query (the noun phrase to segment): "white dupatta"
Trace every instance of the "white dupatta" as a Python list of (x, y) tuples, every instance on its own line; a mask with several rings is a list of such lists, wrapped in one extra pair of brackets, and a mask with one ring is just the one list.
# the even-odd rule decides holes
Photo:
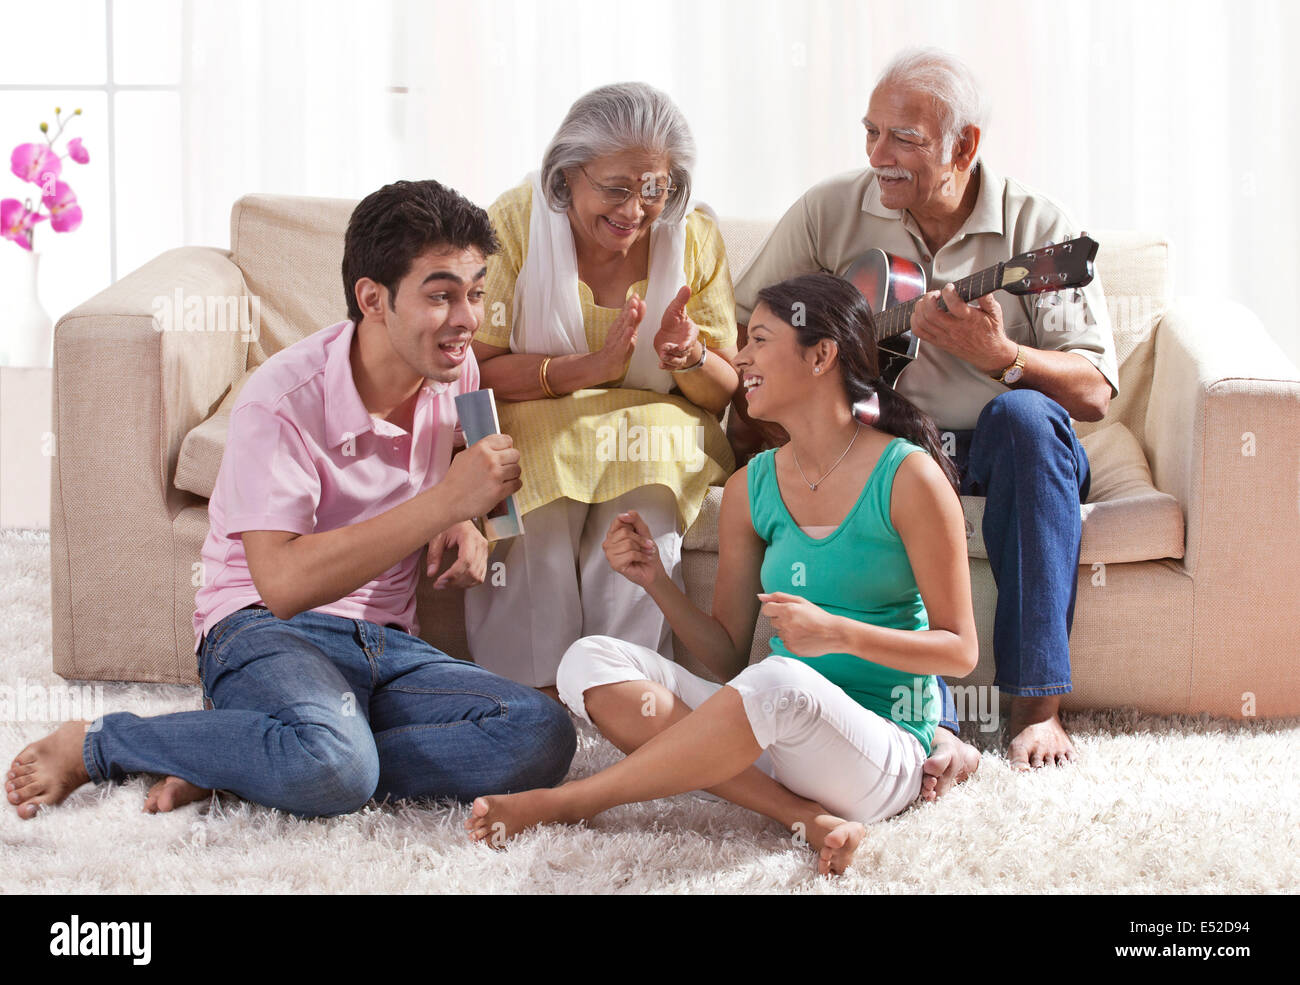
[[(554, 356), (589, 353), (579, 297), (576, 249), (567, 213), (557, 213), (548, 206), (540, 184), (540, 171), (528, 175), (533, 191), (526, 259), (516, 281), (510, 344), (511, 351)], [(684, 269), (687, 215), (697, 207), (717, 223), (717, 217), (708, 206), (692, 200), (678, 223), (654, 222), (650, 232), (648, 280), (645, 315), (638, 328), (637, 342), (622, 386), (666, 393), (673, 387), (672, 374), (659, 368), (659, 358), (652, 345), (665, 311), (686, 281)]]

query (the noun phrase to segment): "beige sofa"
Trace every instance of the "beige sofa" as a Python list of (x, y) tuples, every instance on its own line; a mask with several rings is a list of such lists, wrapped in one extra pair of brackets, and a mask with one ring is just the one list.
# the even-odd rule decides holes
[[(1300, 544), (1300, 376), (1248, 310), (1228, 301), (1173, 300), (1169, 282), (1169, 245), (1159, 238), (1130, 232), (1093, 232), (1102, 245), (1097, 266), (1113, 307), (1122, 391), (1103, 424), (1077, 426), (1093, 464), (1092, 500), (1083, 507), (1083, 541), (1072, 649), (1074, 688), (1066, 707), (1136, 707), (1149, 712), (1276, 716), (1300, 714), (1300, 674), (1292, 620), (1300, 610), (1300, 578), (1292, 566)], [(235, 203), (230, 250), (191, 247), (168, 251), (60, 319), (55, 331), (53, 410), (57, 447), (51, 486), (53, 668), (66, 678), (190, 683), (196, 681), (191, 622), (211, 489), (220, 460), (229, 410), (246, 377), (275, 351), (345, 316), (340, 272), (343, 232), (354, 202), (254, 195)], [(965, 505), (982, 660), (965, 685), (991, 682), (994, 588), (979, 531), (983, 499), (967, 498)], [(684, 543), (684, 576), (692, 597), (707, 607), (716, 566), (718, 488)], [(455, 655), (467, 657), (459, 595), (434, 591), (422, 580), (417, 605), (424, 638)], [(767, 229), (761, 222), (722, 221), (733, 271), (741, 269)], [(197, 304), (168, 331), (155, 330), (156, 309)], [(240, 298), (257, 298), (257, 333), (252, 333), (252, 304), (231, 324)], [(768, 633), (760, 625), (753, 655), (761, 658)]]

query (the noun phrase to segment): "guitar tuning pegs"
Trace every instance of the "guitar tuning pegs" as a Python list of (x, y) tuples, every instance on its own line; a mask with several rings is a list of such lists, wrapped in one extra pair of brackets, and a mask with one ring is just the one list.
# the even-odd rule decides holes
[(1049, 308), (1057, 306), (1062, 302), (1058, 292), (1049, 292), (1040, 295), (1036, 303), (1037, 308)]

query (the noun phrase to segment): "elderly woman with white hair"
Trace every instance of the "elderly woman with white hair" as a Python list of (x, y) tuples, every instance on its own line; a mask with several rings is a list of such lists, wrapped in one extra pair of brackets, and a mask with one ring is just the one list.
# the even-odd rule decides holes
[(486, 582), (466, 593), (466, 623), (472, 657), (494, 672), (537, 687), (554, 687), (557, 664), (569, 645), (585, 635), (608, 635), (638, 643), (672, 658), (671, 631), (661, 611), (643, 590), (610, 570), (601, 547), (617, 517), (634, 511), (647, 523), (668, 571), (679, 584), (682, 534), (698, 514), (709, 486), (730, 475), (735, 461), (718, 421), (736, 389), (734, 300), (723, 242), (712, 213), (690, 201), (695, 145), (684, 117), (666, 95), (645, 84), (618, 84), (592, 90), (572, 106), (544, 154), (541, 168), (488, 209), (503, 249), (488, 261), (485, 318), (472, 343), (484, 387), (496, 391), (502, 429), (521, 451), (525, 484), (516, 497), (526, 533), (495, 545)]

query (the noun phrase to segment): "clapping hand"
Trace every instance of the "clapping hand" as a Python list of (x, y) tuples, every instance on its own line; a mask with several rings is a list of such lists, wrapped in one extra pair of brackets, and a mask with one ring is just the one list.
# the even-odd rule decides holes
[(608, 331), (604, 344), (599, 353), (605, 367), (602, 371), (607, 381), (618, 381), (626, 372), (636, 346), (638, 329), (646, 310), (644, 300), (634, 293), (626, 301), (616, 320)]
[(660, 328), (654, 339), (654, 348), (660, 359), (659, 369), (671, 371), (682, 370), (700, 361), (701, 353), (695, 346), (699, 333), (698, 328), (686, 314), (685, 307), (692, 294), (690, 286), (685, 284), (665, 310)]

